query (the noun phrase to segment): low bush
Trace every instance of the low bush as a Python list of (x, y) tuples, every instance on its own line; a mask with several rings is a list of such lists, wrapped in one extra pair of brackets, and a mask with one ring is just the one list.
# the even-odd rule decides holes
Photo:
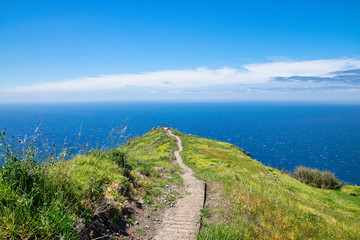
[(128, 163), (126, 159), (126, 154), (123, 152), (117, 149), (114, 149), (108, 152), (111, 161), (112, 160), (114, 162), (121, 168), (125, 171), (128, 171), (132, 169), (131, 165), (129, 164)]
[(301, 166), (297, 166), (293, 174), (294, 178), (302, 182), (315, 187), (329, 189), (337, 189), (341, 187), (342, 186), (342, 182), (338, 179), (336, 178), (334, 174), (328, 171), (321, 171), (317, 169), (314, 169)]

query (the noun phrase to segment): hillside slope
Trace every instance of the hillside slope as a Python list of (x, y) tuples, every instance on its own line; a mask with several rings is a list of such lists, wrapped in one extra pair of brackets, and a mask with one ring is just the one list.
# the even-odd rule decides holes
[[(183, 172), (175, 161), (174, 152), (177, 148), (175, 139), (167, 135), (163, 129), (154, 129), (140, 137), (136, 137), (120, 148), (105, 152), (95, 150), (83, 156), (77, 156), (68, 161), (52, 162), (37, 164), (31, 161), (31, 151), (28, 159), (20, 160), (3, 144), (8, 155), (0, 155), (6, 164), (0, 169), (0, 239), (7, 239), (151, 239), (163, 218), (166, 209), (174, 207), (177, 200), (186, 194), (181, 176)], [(193, 169), (195, 176), (207, 183), (206, 205), (202, 212), (201, 228), (197, 239), (357, 239), (360, 234), (360, 188), (355, 186), (345, 186), (338, 190), (318, 189), (299, 182), (281, 171), (266, 166), (246, 155), (243, 150), (231, 144), (184, 134), (172, 129), (173, 133), (181, 138), (183, 149), (181, 156), (187, 166)]]
[(160, 221), (164, 210), (172, 206), (182, 190), (182, 182), (180, 168), (173, 160), (172, 153), (176, 147), (175, 139), (168, 137), (164, 131), (154, 130), (141, 137), (137, 137), (133, 139), (120, 149), (116, 149), (106, 152), (99, 150), (94, 150), (66, 161), (61, 160), (53, 162), (53, 158), (46, 159), (42, 165), (34, 160), (31, 145), (27, 148), (27, 152), (21, 155), (6, 142), (5, 132), (2, 137), (0, 156), (0, 162), (4, 161), (4, 165), (0, 166), (0, 239), (139, 239), (150, 238), (156, 229), (156, 223)]
[(199, 239), (326, 239), (357, 239), (360, 235), (360, 197), (346, 194), (348, 188), (358, 192), (359, 187), (346, 187), (342, 190), (330, 190), (315, 188), (299, 182), (281, 171), (264, 165), (246, 155), (243, 150), (231, 144), (184, 134), (174, 131), (182, 139), (184, 148), (182, 155), (185, 163), (195, 171), (198, 178), (206, 181), (209, 187), (207, 203), (204, 213), (203, 226), (200, 232)]

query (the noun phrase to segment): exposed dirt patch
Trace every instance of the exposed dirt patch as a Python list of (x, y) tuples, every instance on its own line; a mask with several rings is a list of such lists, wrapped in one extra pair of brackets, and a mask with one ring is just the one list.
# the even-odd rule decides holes
[(167, 210), (164, 214), (163, 220), (159, 226), (156, 233), (152, 239), (161, 240), (165, 239), (169, 240), (176, 239), (195, 239), (199, 230), (200, 225), (199, 225), (201, 214), (201, 209), (203, 208), (205, 195), (205, 186), (204, 182), (197, 179), (193, 176), (193, 171), (183, 163), (180, 153), (183, 149), (181, 139), (173, 134), (170, 130), (166, 128), (168, 135), (177, 139), (177, 143), (179, 150), (175, 152), (176, 161), (184, 172), (182, 176), (184, 181), (185, 193), (176, 203), (174, 207)]
[[(157, 231), (164, 217), (165, 211), (175, 207), (177, 199), (179, 199), (185, 192), (185, 187), (178, 184), (170, 184), (163, 187), (156, 187), (152, 189), (155, 191), (159, 191), (159, 195), (153, 196), (149, 196), (149, 199), (139, 199), (138, 203), (134, 202), (126, 204), (127, 208), (123, 210), (130, 214), (124, 214), (122, 221), (125, 224), (123, 232), (103, 234), (104, 238), (102, 239), (122, 239), (135, 240), (142, 239), (140, 240), (152, 239)], [(173, 177), (171, 170), (161, 167), (153, 167), (159, 173), (162, 178), (168, 179)], [(173, 164), (177, 164), (174, 154), (174, 150), (170, 150), (169, 158)], [(147, 179), (147, 176), (137, 172), (136, 177), (140, 179)], [(139, 194), (145, 194), (137, 192)]]
[[(194, 178), (192, 169), (183, 164), (182, 159), (179, 153), (182, 151), (181, 139), (173, 134), (169, 129), (165, 129), (168, 135), (177, 139), (178, 151), (171, 151), (169, 158), (175, 161), (181, 168), (184, 186), (180, 186), (176, 184), (171, 184), (167, 185), (163, 188), (156, 188), (162, 193), (157, 196), (151, 197), (151, 205), (145, 202), (131, 203), (126, 210), (132, 213), (125, 217), (126, 227), (126, 233), (117, 233), (109, 234), (106, 239), (127, 239), (132, 240), (143, 239), (169, 240), (176, 239), (196, 239), (200, 226), (201, 209), (203, 209), (205, 193), (205, 186), (204, 182)], [(170, 171), (164, 168), (156, 167), (155, 169), (164, 177), (171, 177)]]
[(130, 235), (121, 239), (152, 239), (159, 225), (164, 217), (164, 214), (166, 210), (174, 207), (176, 203), (174, 200), (176, 195), (177, 195), (184, 191), (184, 188), (174, 184), (168, 186), (164, 189), (162, 189), (163, 195), (159, 197), (153, 199), (154, 203), (149, 206), (143, 204), (139, 206), (139, 205), (133, 207), (133, 211), (132, 218), (128, 219), (127, 232)]
[(105, 239), (126, 239), (130, 240), (147, 239), (152, 239), (163, 219), (166, 210), (170, 209), (175, 207), (176, 203), (175, 199), (185, 191), (184, 187), (175, 184), (171, 184), (160, 190), (164, 193), (160, 196), (152, 198), (153, 204), (140, 203), (132, 203), (128, 206), (126, 211), (132, 213), (125, 217), (126, 228), (126, 232), (109, 234)]

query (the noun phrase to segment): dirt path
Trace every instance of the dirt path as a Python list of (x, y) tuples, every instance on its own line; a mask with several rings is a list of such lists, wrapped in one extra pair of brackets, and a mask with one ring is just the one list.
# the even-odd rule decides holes
[(186, 193), (184, 196), (177, 201), (175, 207), (168, 209), (165, 213), (163, 221), (159, 227), (157, 232), (153, 239), (158, 240), (196, 239), (197, 234), (199, 230), (199, 223), (201, 214), (200, 210), (203, 208), (205, 193), (205, 183), (197, 179), (193, 176), (193, 171), (183, 163), (180, 153), (183, 149), (181, 139), (173, 134), (169, 129), (165, 129), (169, 136), (177, 138), (177, 143), (179, 150), (175, 152), (175, 156), (178, 163), (184, 172), (182, 176)]

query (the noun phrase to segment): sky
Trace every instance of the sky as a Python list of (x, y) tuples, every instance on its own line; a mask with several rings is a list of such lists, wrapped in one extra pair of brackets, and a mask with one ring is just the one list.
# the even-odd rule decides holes
[(267, 1), (254, 0), (220, 1), (183, 1), (87, 0), (32, 0), (0, 0), (0, 103), (50, 102), (177, 101), (284, 101), (326, 102), (360, 104), (360, 0)]

